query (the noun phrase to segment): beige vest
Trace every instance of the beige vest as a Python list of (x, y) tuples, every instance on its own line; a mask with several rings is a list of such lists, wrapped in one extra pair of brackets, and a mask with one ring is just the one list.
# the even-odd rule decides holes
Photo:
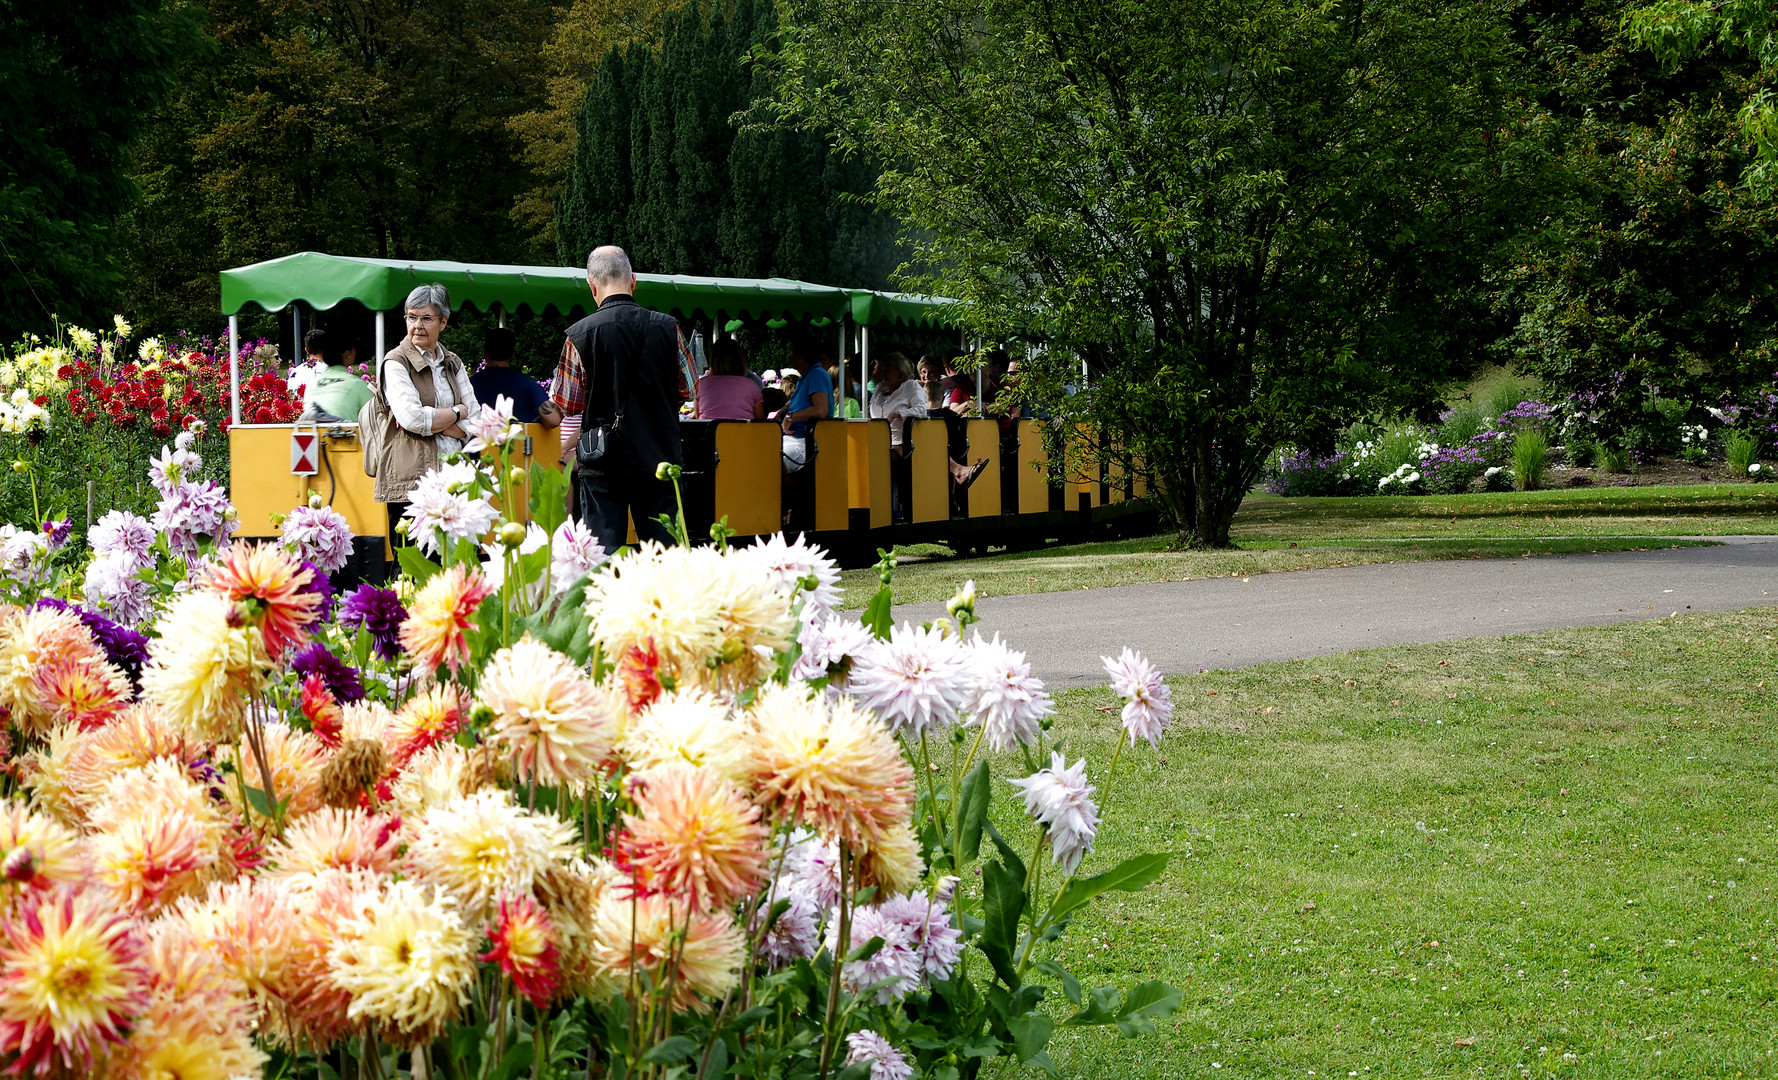
[[(394, 422), (392, 413), (383, 435), (382, 458), (378, 466), (373, 494), (375, 501), (384, 503), (405, 501), (420, 476), (436, 467), (439, 459), (435, 436), (417, 436)], [(419, 366), (425, 361), (418, 349), (405, 340), (386, 354), (385, 362), (399, 362), (405, 367), (420, 401), (425, 406), (436, 406), (436, 395), (430, 371)], [(463, 369), (463, 363), (457, 355), (440, 346), (439, 365), (450, 379)], [(383, 369), (379, 367), (379, 379), (376, 392), (380, 398), (383, 394)]]

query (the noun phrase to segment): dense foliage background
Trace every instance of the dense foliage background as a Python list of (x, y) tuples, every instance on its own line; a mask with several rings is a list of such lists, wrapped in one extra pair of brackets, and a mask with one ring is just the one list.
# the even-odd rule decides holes
[[(1770, 98), (1769, 4), (1529, 0), (1448, 7), (1400, 0), (1357, 7), (1288, 2), (1174, 6), (1130, 0), (1062, 13), (1029, 3), (929, 4), (912, 13), (856, 0), (453, 0), (417, 6), (390, 0), (131, 0), (117, 5), (8, 6), (0, 15), (0, 341), (125, 313), (143, 333), (217, 332), (216, 271), (302, 249), (404, 258), (576, 262), (597, 241), (625, 243), (645, 270), (819, 279), (837, 284), (939, 288), (966, 299), (973, 330), (994, 341), (1024, 329), (1044, 341), (1024, 362), (1025, 386), (1151, 460), (1182, 533), (1218, 544), (1233, 504), (1280, 441), (1325, 455), (1353, 422), (1392, 413), (1434, 422), (1453, 385), (1485, 363), (1513, 364), (1588, 416), (1598, 441), (1637, 457), (1660, 452), (1678, 425), (1774, 401), (1773, 183), (1778, 133)], [(547, 367), (554, 323), (521, 331), (528, 365)], [(1084, 359), (1093, 393), (1071, 396)]]

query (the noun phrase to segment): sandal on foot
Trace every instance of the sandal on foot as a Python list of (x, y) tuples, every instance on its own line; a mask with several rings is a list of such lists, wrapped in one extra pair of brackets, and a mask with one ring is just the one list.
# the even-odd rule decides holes
[(978, 459), (970, 468), (963, 478), (957, 482), (959, 491), (967, 491), (986, 468), (988, 464), (987, 459)]

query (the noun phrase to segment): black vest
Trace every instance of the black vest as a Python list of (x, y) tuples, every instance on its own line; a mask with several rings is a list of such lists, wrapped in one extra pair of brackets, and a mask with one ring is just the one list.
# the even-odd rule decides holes
[(679, 432), (679, 339), (677, 323), (671, 316), (643, 308), (629, 295), (612, 295), (595, 312), (572, 326), (566, 334), (580, 356), (587, 393), (587, 418), (617, 421), (601, 472), (652, 475), (660, 461), (683, 464)]

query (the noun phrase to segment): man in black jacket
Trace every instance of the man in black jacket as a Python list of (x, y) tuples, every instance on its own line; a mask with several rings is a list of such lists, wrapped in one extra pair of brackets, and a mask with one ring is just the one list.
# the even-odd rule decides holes
[(607, 431), (605, 454), (596, 461), (579, 460), (575, 512), (610, 553), (625, 543), (631, 517), (639, 538), (671, 543), (671, 535), (655, 518), (675, 511), (672, 483), (656, 477), (661, 463), (683, 464), (678, 422), (683, 344), (675, 319), (642, 307), (634, 300), (635, 276), (627, 254), (616, 246), (597, 247), (588, 257), (588, 279), (598, 310), (570, 327), (552, 386), (552, 398), (566, 417), (581, 417), (581, 447), (586, 447), (586, 432), (602, 425)]

